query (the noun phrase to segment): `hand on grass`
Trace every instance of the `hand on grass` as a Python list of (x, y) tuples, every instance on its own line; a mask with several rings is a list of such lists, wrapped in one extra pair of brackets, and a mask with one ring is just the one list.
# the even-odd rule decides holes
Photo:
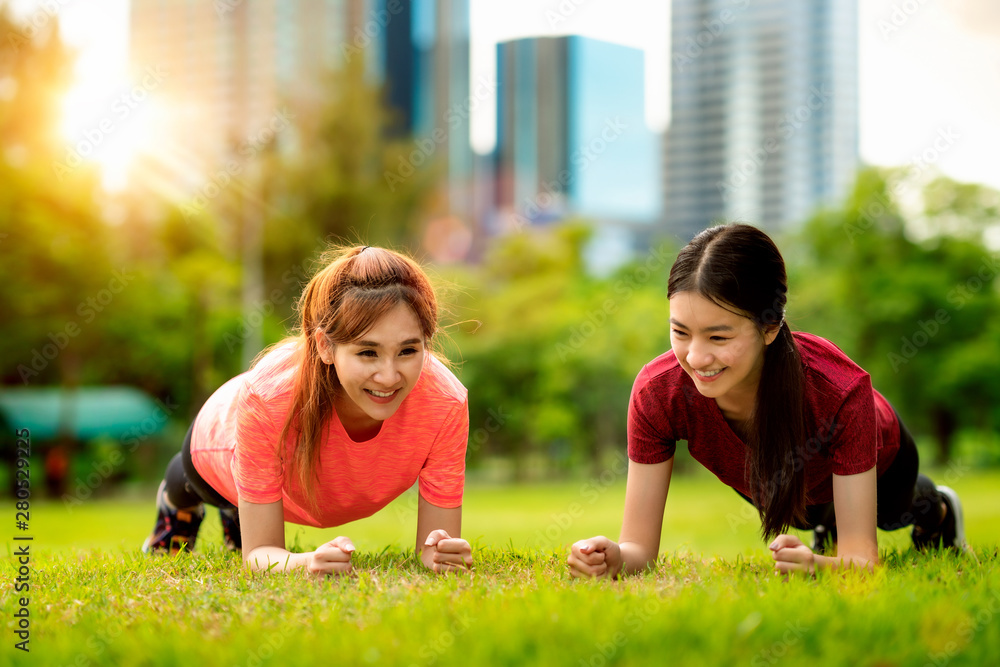
[(792, 535), (781, 534), (769, 545), (776, 567), (776, 571), (785, 574), (793, 573), (806, 574), (813, 574), (815, 566), (814, 555), (811, 549), (807, 546), (797, 537)]
[(319, 547), (312, 553), (307, 565), (307, 569), (310, 573), (318, 575), (340, 575), (350, 573), (352, 569), (351, 560), (352, 553), (356, 550), (349, 537), (339, 536), (333, 540)]
[(421, 559), (425, 566), (437, 573), (442, 574), (469, 571), (473, 563), (470, 543), (460, 538), (452, 538), (444, 529), (437, 529), (428, 534), (421, 552)]
[(621, 570), (622, 566), (621, 550), (618, 544), (603, 536), (598, 536), (586, 540), (582, 540), (572, 545), (570, 554), (567, 560), (571, 576), (576, 577), (616, 577)]

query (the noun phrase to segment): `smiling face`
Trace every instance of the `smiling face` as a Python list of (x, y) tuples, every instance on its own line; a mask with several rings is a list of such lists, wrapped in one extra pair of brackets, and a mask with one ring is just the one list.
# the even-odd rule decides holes
[(700, 394), (716, 400), (723, 412), (736, 418), (746, 419), (752, 411), (763, 364), (765, 347), (773, 341), (779, 329), (774, 326), (762, 336), (752, 320), (724, 308), (697, 293), (685, 291), (675, 294), (670, 300), (671, 346), (679, 363), (691, 378)]
[(323, 361), (334, 366), (341, 386), (335, 400), (336, 412), (348, 433), (360, 432), (376, 427), (383, 421), (392, 416), (415, 385), (423, 368), (426, 352), (424, 339), (417, 317), (407, 304), (400, 302), (389, 311), (355, 342), (333, 346), (322, 332), (318, 330), (316, 341)]

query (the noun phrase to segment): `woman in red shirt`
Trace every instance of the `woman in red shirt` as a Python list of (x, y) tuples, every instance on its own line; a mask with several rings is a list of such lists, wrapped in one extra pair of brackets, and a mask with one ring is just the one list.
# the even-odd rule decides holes
[(317, 575), (349, 572), (354, 544), (342, 535), (309, 553), (290, 553), (285, 547), (285, 521), (327, 528), (370, 516), (419, 481), (416, 551), (424, 565), (437, 573), (467, 569), (472, 563), (470, 544), (461, 538), (461, 509), (468, 430), (467, 390), (433, 353), (432, 343), (437, 327), (437, 302), (428, 278), (412, 260), (389, 250), (366, 246), (341, 251), (309, 281), (299, 301), (300, 331), (264, 352), (251, 369), (222, 385), (202, 407), (159, 489), (157, 523), (142, 549), (147, 552), (193, 549), (206, 503), (219, 507), (227, 546), (242, 550), (247, 567), (257, 570), (302, 568)]
[[(628, 421), (629, 466), (623, 525), (619, 544), (600, 536), (574, 543), (567, 561), (573, 576), (616, 576), (645, 569), (656, 560), (676, 440), (686, 440), (692, 456), (757, 507), (775, 566), (779, 572), (813, 572), (815, 568), (872, 567), (878, 562), (876, 527), (892, 530), (912, 525), (915, 546), (965, 547), (961, 504), (955, 492), (918, 474), (918, 456), (913, 440), (886, 399), (872, 388), (869, 375), (829, 341), (803, 332), (792, 333), (785, 319), (787, 285), (784, 261), (768, 235), (750, 225), (730, 224), (706, 229), (681, 250), (669, 274), (671, 349), (645, 366), (638, 375), (631, 394)], [(786, 532), (789, 527), (814, 529), (813, 549)], [(837, 557), (820, 555), (831, 542), (837, 544)]]

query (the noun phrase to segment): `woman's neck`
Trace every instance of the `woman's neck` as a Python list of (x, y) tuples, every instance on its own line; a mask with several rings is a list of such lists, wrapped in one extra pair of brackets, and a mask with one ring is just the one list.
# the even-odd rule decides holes
[(742, 424), (748, 422), (752, 416), (754, 403), (752, 399), (745, 397), (732, 396), (728, 394), (715, 399), (716, 403), (725, 419), (730, 422), (734, 422)]
[(364, 442), (377, 436), (383, 423), (372, 418), (349, 399), (338, 392), (334, 404), (337, 416), (349, 437), (356, 442)]

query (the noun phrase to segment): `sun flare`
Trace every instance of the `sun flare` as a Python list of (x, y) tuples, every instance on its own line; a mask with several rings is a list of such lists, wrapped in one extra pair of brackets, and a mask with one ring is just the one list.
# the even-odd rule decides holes
[(100, 167), (104, 188), (113, 191), (121, 190), (129, 185), (129, 173), (138, 158), (156, 152), (165, 114), (161, 103), (152, 93), (159, 80), (155, 72), (145, 72), (137, 83), (122, 76), (113, 81), (106, 80), (97, 85), (92, 81), (82, 81), (67, 92), (64, 100), (61, 133), (67, 143), (64, 167), (70, 170), (86, 162), (96, 163)]

